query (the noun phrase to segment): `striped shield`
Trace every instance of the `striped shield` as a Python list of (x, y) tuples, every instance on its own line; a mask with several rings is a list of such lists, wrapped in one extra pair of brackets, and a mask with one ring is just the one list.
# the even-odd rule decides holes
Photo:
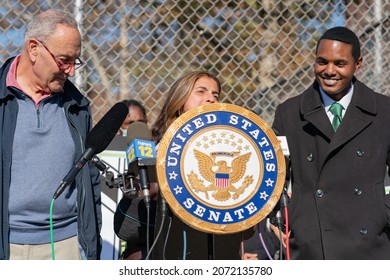
[(215, 184), (217, 188), (227, 188), (229, 185), (229, 174), (227, 173), (216, 173), (215, 176)]

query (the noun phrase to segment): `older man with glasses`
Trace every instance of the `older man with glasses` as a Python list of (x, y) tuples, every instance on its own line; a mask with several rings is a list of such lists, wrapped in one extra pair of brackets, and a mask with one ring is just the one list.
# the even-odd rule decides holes
[(98, 259), (100, 255), (101, 204), (99, 172), (96, 168), (87, 164), (69, 188), (54, 201), (53, 195), (64, 177), (82, 154), (85, 146), (84, 141), (92, 126), (91, 110), (88, 101), (67, 78), (75, 76), (75, 70), (83, 65), (80, 58), (81, 50), (81, 36), (74, 18), (65, 12), (54, 10), (48, 10), (33, 18), (26, 28), (23, 50), (20, 55), (7, 60), (0, 70), (0, 160), (1, 164), (0, 181), (0, 221), (1, 225), (0, 246), (0, 259)]
[(69, 70), (72, 66), (75, 70), (79, 68), (83, 65), (83, 63), (80, 58), (76, 58), (74, 62), (64, 62), (60, 59), (57, 58), (45, 45), (42, 41), (37, 40), (38, 42), (42, 44), (42, 46), (46, 49), (58, 66), (60, 70), (69, 71)]

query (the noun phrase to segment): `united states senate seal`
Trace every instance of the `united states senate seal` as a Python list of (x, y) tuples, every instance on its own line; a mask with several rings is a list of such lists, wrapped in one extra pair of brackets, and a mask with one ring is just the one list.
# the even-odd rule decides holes
[(186, 224), (200, 231), (217, 234), (227, 234), (242, 231), (258, 223), (268, 215), (279, 200), (283, 188), (286, 172), (283, 151), (275, 134), (269, 126), (256, 114), (240, 106), (223, 103), (215, 103), (197, 107), (183, 114), (173, 122), (164, 135), (159, 145), (156, 164), (158, 181), (162, 195), (169, 205), (172, 211)]

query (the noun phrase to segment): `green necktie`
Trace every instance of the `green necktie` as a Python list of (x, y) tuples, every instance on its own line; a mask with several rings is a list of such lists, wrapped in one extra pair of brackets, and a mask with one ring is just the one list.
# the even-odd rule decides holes
[(336, 102), (334, 102), (331, 106), (329, 110), (334, 116), (332, 123), (332, 128), (333, 126), (334, 131), (336, 131), (341, 122), (342, 118), (342, 110), (344, 109), (342, 105), (340, 103)]

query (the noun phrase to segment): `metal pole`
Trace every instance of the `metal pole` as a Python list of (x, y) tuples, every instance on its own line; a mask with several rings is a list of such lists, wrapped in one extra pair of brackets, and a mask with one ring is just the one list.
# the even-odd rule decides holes
[[(83, 43), (83, 37), (84, 33), (83, 24), (82, 18), (83, 0), (75, 0), (75, 5), (74, 16), (78, 24), (79, 29), (81, 34), (81, 39)], [(78, 89), (82, 92), (84, 87), (83, 80), (82, 76), (83, 78), (84, 67), (82, 67), (75, 72), (74, 83)]]
[[(382, 34), (382, 24), (379, 24), (375, 29), (375, 34), (374, 32), (375, 40), (375, 66), (374, 75), (375, 83), (373, 84), (377, 85), (376, 91), (382, 92), (382, 70), (383, 72), (382, 65), (382, 39), (383, 41)], [(381, 23), (382, 21), (382, 0), (375, 0), (374, 8), (374, 12), (375, 22), (377, 22)]]

